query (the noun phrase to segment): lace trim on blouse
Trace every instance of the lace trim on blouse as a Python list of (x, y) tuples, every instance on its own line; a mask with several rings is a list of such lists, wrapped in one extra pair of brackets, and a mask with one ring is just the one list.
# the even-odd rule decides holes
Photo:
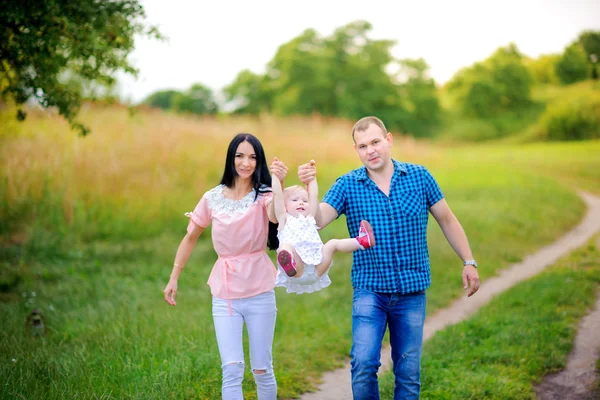
[[(219, 185), (214, 188), (206, 192), (205, 196), (208, 202), (209, 207), (213, 213), (230, 215), (232, 217), (239, 216), (245, 214), (249, 208), (255, 201), (255, 189), (252, 190), (240, 200), (235, 200), (227, 198), (223, 195), (223, 191), (226, 185)], [(191, 218), (191, 212), (189, 212), (184, 214)]]

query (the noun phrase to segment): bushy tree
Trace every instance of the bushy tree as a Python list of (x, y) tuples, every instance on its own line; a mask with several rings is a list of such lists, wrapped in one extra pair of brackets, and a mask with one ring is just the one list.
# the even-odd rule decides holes
[(402, 110), (406, 110), (399, 122), (403, 131), (410, 132), (415, 136), (431, 136), (434, 130), (440, 122), (442, 112), (437, 93), (437, 88), (433, 79), (428, 76), (429, 65), (421, 58), (419, 59), (405, 59), (400, 61), (399, 65), (400, 95), (403, 105)]
[(556, 64), (556, 73), (561, 83), (565, 84), (569, 84), (588, 79), (590, 76), (591, 69), (589, 63), (588, 58), (584, 49), (580, 43), (575, 42), (566, 48), (563, 54)]
[(526, 65), (530, 70), (535, 82), (539, 84), (558, 84), (559, 82), (556, 72), (555, 64), (562, 57), (558, 54), (545, 54), (547, 55), (542, 55), (535, 59), (530, 59), (526, 60)]
[(256, 74), (246, 69), (239, 73), (233, 83), (227, 86), (223, 90), (227, 102), (230, 102), (235, 108), (235, 112), (240, 113), (257, 114), (263, 111), (269, 111), (271, 108), (271, 97), (266, 76)]
[(198, 83), (191, 86), (186, 92), (176, 94), (173, 99), (172, 104), (173, 109), (178, 112), (185, 112), (197, 114), (214, 114), (218, 111), (218, 107), (211, 90), (203, 85)]
[(199, 83), (194, 83), (190, 88), (183, 92), (171, 89), (157, 91), (149, 95), (142, 103), (165, 110), (171, 110), (176, 112), (200, 114), (215, 114), (218, 110), (218, 105), (211, 90), (205, 86)]
[(598, 67), (597, 65), (600, 60), (600, 31), (584, 31), (578, 36), (578, 41), (582, 46), (591, 64), (591, 78), (597, 80), (599, 76), (598, 71)]
[(143, 102), (143, 103), (155, 108), (159, 108), (165, 110), (172, 109), (173, 105), (173, 98), (182, 93), (178, 91), (171, 89), (161, 90), (154, 92), (147, 97)]
[(515, 45), (511, 43), (508, 47), (501, 47), (485, 60), (463, 69), (456, 74), (448, 84), (448, 91), (456, 97), (460, 106), (465, 114), (481, 118), (495, 116), (507, 111), (514, 111), (531, 103), (531, 89), (533, 82), (533, 78), (529, 70), (525, 65), (524, 58)]
[[(365, 21), (355, 21), (335, 30), (331, 35), (323, 37), (312, 29), (308, 29), (298, 36), (280, 46), (272, 60), (268, 63), (265, 75), (259, 75), (243, 70), (231, 85), (225, 88), (228, 100), (239, 105), (238, 112), (257, 113), (265, 110), (280, 115), (309, 115), (313, 113), (324, 115), (357, 119), (366, 115), (375, 114), (383, 118), (391, 129), (398, 129), (423, 134), (428, 131), (417, 123), (430, 125), (438, 120), (439, 107), (433, 81), (424, 77), (428, 67), (424, 61), (419, 61), (418, 72), (412, 79), (400, 79), (393, 73), (388, 72), (388, 67), (395, 65), (402, 70), (401, 63), (392, 56), (391, 49), (396, 42), (389, 40), (372, 40), (369, 35), (372, 25)], [(404, 71), (414, 70), (417, 64), (410, 66), (404, 65)]]
[(87, 128), (75, 121), (80, 105), (82, 96), (76, 85), (69, 85), (60, 79), (66, 73), (83, 80), (101, 85), (110, 85), (114, 83), (114, 73), (119, 70), (134, 74), (138, 72), (128, 63), (127, 56), (132, 51), (136, 34), (160, 38), (156, 28), (144, 26), (142, 22), (145, 16), (143, 7), (138, 0), (113, 0), (109, 1), (87, 0), (70, 1), (66, 0), (5, 0), (0, 8), (0, 67), (1, 95), (3, 99), (12, 98), (19, 107), (18, 119), (25, 119), (25, 113), (21, 107), (29, 98), (34, 98), (43, 107), (55, 106), (70, 123), (84, 135), (88, 132)]

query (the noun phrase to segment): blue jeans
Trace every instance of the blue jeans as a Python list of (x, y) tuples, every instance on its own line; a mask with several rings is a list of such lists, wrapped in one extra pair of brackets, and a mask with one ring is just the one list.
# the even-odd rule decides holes
[(377, 374), (380, 364), (380, 355), (383, 339), (387, 326), (389, 326), (395, 384), (394, 399), (418, 399), (420, 390), (420, 367), (423, 332), (426, 310), (426, 295), (424, 291), (402, 295), (397, 293), (378, 293), (362, 289), (355, 289), (353, 296), (352, 321), (352, 335), (351, 366), (353, 398), (356, 400), (379, 399), (379, 392)]

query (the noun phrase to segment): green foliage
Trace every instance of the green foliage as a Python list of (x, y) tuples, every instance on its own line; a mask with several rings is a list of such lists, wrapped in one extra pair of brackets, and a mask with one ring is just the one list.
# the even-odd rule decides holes
[(518, 109), (531, 104), (531, 89), (533, 82), (532, 75), (525, 65), (523, 57), (513, 43), (506, 47), (500, 48), (486, 60), (475, 64), (458, 72), (447, 85), (449, 93), (455, 96), (460, 107), (465, 115), (480, 118), (486, 118), (499, 115), (505, 112)]
[(435, 129), (439, 127), (442, 119), (442, 109), (438, 98), (436, 85), (433, 79), (428, 76), (428, 66), (424, 59), (405, 59), (400, 61), (400, 66), (399, 75), (403, 81), (400, 87), (401, 103), (403, 106), (397, 122), (402, 131), (410, 133), (414, 136), (418, 137), (427, 136), (433, 136)]
[(600, 59), (600, 31), (591, 31), (583, 31), (578, 37), (577, 42), (582, 46), (588, 57), (588, 59), (593, 55)]
[(153, 93), (148, 96), (143, 102), (143, 103), (155, 108), (159, 108), (164, 110), (168, 110), (172, 108), (173, 98), (177, 95), (181, 93), (176, 90), (169, 89), (167, 90), (160, 90)]
[(142, 103), (165, 110), (171, 110), (182, 113), (190, 113), (202, 115), (206, 114), (211, 115), (217, 113), (218, 106), (211, 90), (205, 86), (199, 83), (194, 83), (189, 89), (184, 92), (173, 90), (159, 90), (149, 95)]
[(573, 93), (570, 97), (565, 97), (549, 105), (545, 113), (541, 116), (538, 128), (538, 137), (550, 140), (582, 140), (600, 138), (600, 88), (591, 88), (591, 90), (583, 90)]
[(215, 114), (219, 110), (211, 90), (203, 85), (196, 83), (191, 86), (186, 92), (176, 94), (172, 100), (172, 108), (178, 112), (187, 112), (197, 114)]
[[(398, 129), (416, 136), (428, 136), (439, 122), (441, 112), (433, 80), (426, 76), (428, 67), (424, 60), (397, 60), (390, 54), (394, 41), (369, 39), (368, 34), (373, 27), (367, 21), (355, 21), (334, 31), (331, 36), (323, 37), (310, 28), (280, 47), (268, 65), (264, 77), (246, 70), (242, 71), (231, 85), (224, 89), (228, 100), (238, 107), (236, 112), (257, 114), (262, 111), (268, 111), (278, 115), (310, 115), (314, 113), (347, 118), (353, 120), (376, 113), (392, 129)], [(389, 73), (387, 68), (395, 69), (395, 73)]]
[[(50, 0), (41, 2), (29, 0), (7, 0), (0, 9), (0, 65), (1, 97), (12, 98), (19, 106), (32, 97), (43, 107), (57, 106), (59, 112), (70, 122), (71, 126), (85, 135), (89, 130), (75, 120), (80, 106), (82, 96), (76, 85), (68, 85), (61, 82), (61, 75), (66, 72), (87, 81), (110, 85), (114, 82), (114, 74), (118, 69), (135, 75), (136, 71), (128, 62), (127, 56), (133, 49), (135, 36), (140, 34), (159, 37), (156, 28), (146, 28), (141, 22), (145, 16), (144, 11), (138, 0), (121, 0), (107, 1), (85, 0), (78, 1)], [(20, 120), (26, 116), (20, 108), (17, 114)]]
[(540, 55), (537, 59), (531, 59), (527, 60), (526, 64), (530, 70), (536, 84), (556, 84), (560, 83), (556, 74), (556, 69), (555, 65), (561, 56), (557, 54)]
[(583, 46), (578, 43), (574, 43), (566, 48), (562, 56), (556, 63), (556, 74), (562, 84), (569, 84), (588, 79), (590, 75), (591, 68)]
[(258, 75), (246, 69), (239, 73), (233, 83), (225, 87), (223, 91), (227, 99), (233, 103), (236, 108), (235, 112), (239, 113), (258, 114), (263, 111), (269, 111), (271, 107), (271, 91), (265, 76)]
[(445, 113), (445, 117), (442, 124), (443, 130), (436, 137), (442, 142), (455, 142), (459, 141), (466, 142), (479, 142), (507, 138), (516, 135), (534, 125), (545, 108), (545, 104), (541, 102), (535, 101), (530, 104), (519, 109), (511, 111), (506, 111), (498, 115), (486, 118), (482, 118), (471, 116), (466, 116), (461, 112), (450, 110)]

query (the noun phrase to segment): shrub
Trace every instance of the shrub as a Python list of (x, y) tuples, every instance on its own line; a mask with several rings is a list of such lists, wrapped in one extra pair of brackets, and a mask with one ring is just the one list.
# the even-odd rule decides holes
[(600, 138), (600, 90), (593, 90), (580, 93), (562, 99), (549, 105), (547, 109), (540, 119), (540, 136), (544, 137), (550, 140), (580, 140)]

